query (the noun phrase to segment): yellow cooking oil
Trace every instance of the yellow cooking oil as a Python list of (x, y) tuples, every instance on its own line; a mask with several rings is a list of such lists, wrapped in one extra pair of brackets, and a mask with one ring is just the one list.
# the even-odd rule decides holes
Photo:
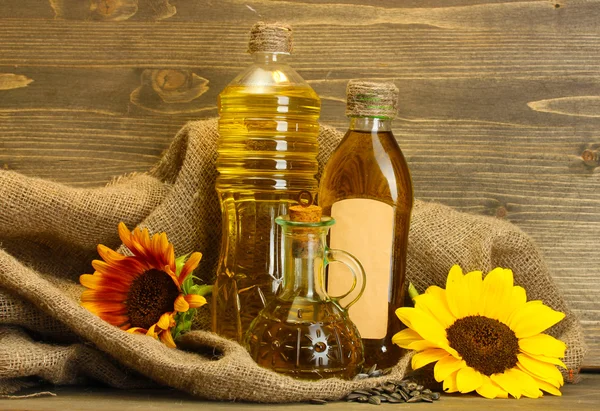
[(287, 56), (270, 53), (255, 53), (255, 64), (237, 77), (219, 96), (219, 133), (216, 187), (222, 209), (222, 240), (217, 277), (213, 291), (212, 328), (214, 332), (240, 342), (251, 322), (272, 298), (281, 285), (281, 264), (279, 254), (282, 238), (280, 229), (274, 221), (277, 216), (287, 214), (287, 208), (295, 203), (300, 191), (305, 190), (315, 194), (318, 187), (315, 177), (318, 168), (317, 164), (320, 100), (314, 90), (284, 61)]

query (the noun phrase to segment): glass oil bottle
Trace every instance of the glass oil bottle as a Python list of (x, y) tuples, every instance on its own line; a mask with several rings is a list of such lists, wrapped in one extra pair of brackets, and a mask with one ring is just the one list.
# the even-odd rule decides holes
[(219, 134), (217, 168), (219, 174), (216, 184), (222, 211), (222, 241), (216, 282), (213, 291), (212, 330), (220, 335), (240, 341), (252, 320), (280, 287), (278, 252), (281, 242), (281, 230), (274, 221), (277, 216), (287, 214), (288, 205), (294, 204), (296, 194), (303, 189), (316, 195), (317, 185), (316, 181), (320, 106), (320, 99), (308, 84), (289, 66), (288, 61), (292, 46), (291, 29), (286, 25), (257, 23), (251, 31), (249, 50), (255, 62), (234, 79), (219, 96)]
[[(364, 295), (360, 301), (350, 309), (349, 314), (361, 334), (365, 350), (365, 367), (377, 364), (381, 369), (395, 365), (401, 356), (401, 349), (392, 343), (392, 336), (403, 327), (395, 314), (395, 310), (404, 305), (406, 257), (410, 219), (413, 201), (413, 191), (409, 168), (392, 132), (391, 123), (397, 112), (398, 90), (394, 84), (362, 81), (350, 81), (347, 90), (347, 114), (350, 119), (350, 127), (342, 141), (334, 152), (325, 168), (320, 184), (319, 203), (325, 215), (331, 215), (337, 222), (330, 232), (330, 247), (344, 249), (356, 256), (364, 266), (367, 276), (367, 283)], [(327, 291), (331, 295), (336, 295), (346, 288), (349, 280), (338, 267), (333, 266), (328, 269)]]
[[(335, 222), (331, 217), (321, 217), (321, 207), (313, 206), (305, 208), (297, 205), (290, 208), (290, 215), (277, 217), (276, 222), (283, 228), (283, 283), (278, 293), (251, 324), (244, 342), (251, 356), (259, 365), (297, 378), (314, 379), (337, 377), (351, 379), (359, 372), (363, 363), (363, 348), (360, 336), (355, 326), (350, 320), (346, 310), (360, 298), (365, 285), (363, 268), (354, 257), (342, 250), (329, 249), (326, 244), (326, 236), (329, 229)], [(350, 301), (343, 306), (338, 299), (330, 297), (325, 290), (324, 268), (336, 262), (342, 262), (353, 275), (354, 279), (345, 293)], [(357, 284), (362, 284), (357, 293), (353, 292)]]

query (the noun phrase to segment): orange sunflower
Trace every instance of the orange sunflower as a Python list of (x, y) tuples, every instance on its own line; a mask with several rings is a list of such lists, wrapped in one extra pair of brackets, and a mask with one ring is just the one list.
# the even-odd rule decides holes
[(81, 305), (111, 324), (132, 333), (141, 333), (159, 339), (169, 347), (175, 347), (174, 338), (191, 327), (191, 321), (197, 309), (207, 303), (204, 296), (210, 292), (211, 286), (194, 285), (192, 273), (200, 262), (202, 254), (197, 252), (175, 259), (173, 244), (169, 242), (166, 233), (155, 234), (151, 237), (147, 229), (136, 228), (131, 233), (122, 221), (118, 227), (119, 235), (123, 243), (134, 255), (126, 256), (114, 251), (103, 245), (98, 245), (98, 252), (102, 260), (93, 260), (92, 265), (95, 270), (94, 274), (84, 274), (80, 276), (80, 283), (87, 288), (81, 295)]

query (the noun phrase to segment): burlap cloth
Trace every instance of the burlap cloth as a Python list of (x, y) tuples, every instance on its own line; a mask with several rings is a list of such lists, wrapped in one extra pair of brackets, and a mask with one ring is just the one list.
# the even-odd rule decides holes
[[(203, 330), (186, 334), (179, 342), (180, 349), (170, 349), (149, 337), (126, 333), (106, 323), (78, 305), (82, 288), (78, 283), (78, 275), (92, 271), (90, 261), (97, 257), (95, 247), (99, 243), (118, 248), (117, 223), (122, 220), (131, 228), (139, 224), (154, 232), (166, 231), (179, 255), (198, 249), (204, 253), (199, 272), (208, 283), (213, 279), (220, 238), (220, 211), (214, 187), (217, 131), (216, 120), (189, 123), (179, 132), (161, 160), (149, 173), (120, 177), (104, 188), (80, 189), (0, 170), (0, 393), (12, 393), (43, 380), (58, 384), (81, 384), (98, 381), (120, 388), (146, 387), (158, 384), (173, 387), (203, 398), (268, 402), (293, 402), (312, 398), (337, 399), (356, 387), (378, 384), (377, 380), (351, 382), (334, 379), (315, 382), (299, 381), (270, 372), (255, 365), (242, 347)], [(457, 262), (466, 270), (489, 270), (497, 266), (513, 268), (516, 283), (526, 287), (529, 299), (541, 299), (553, 308), (567, 313), (566, 319), (549, 331), (569, 345), (566, 362), (570, 369), (578, 371), (585, 351), (581, 328), (551, 278), (538, 250), (529, 238), (516, 227), (499, 219), (463, 214), (441, 205), (417, 201), (414, 209), (410, 237), (407, 278), (422, 292), (430, 284), (444, 285), (448, 269)], [(321, 167), (341, 138), (340, 132), (323, 125), (320, 135), (321, 152), (319, 162)], [(408, 362), (405, 358), (388, 378), (400, 379)]]

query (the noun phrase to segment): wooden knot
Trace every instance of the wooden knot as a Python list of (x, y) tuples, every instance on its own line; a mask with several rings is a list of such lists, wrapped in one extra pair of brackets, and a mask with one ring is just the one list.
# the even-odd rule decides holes
[(593, 167), (596, 167), (600, 165), (600, 155), (598, 151), (599, 150), (593, 150), (587, 149), (582, 152), (581, 157), (585, 165)]

